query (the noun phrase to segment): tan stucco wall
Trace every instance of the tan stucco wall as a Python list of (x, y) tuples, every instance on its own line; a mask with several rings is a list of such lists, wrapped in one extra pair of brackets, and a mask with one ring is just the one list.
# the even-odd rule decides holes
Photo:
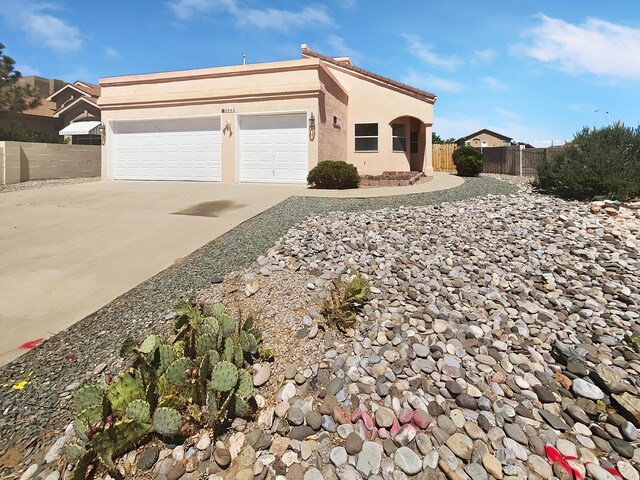
[[(470, 141), (472, 147), (483, 147), (482, 142), (486, 140), (487, 144), (485, 147), (501, 147), (505, 145), (504, 141), (486, 133), (482, 133), (466, 141), (465, 144), (466, 146), (466, 142)], [(505, 144), (509, 146), (509, 141)]]
[[(412, 116), (424, 123), (431, 124), (433, 117), (433, 105), (404, 93), (384, 87), (372, 81), (364, 79), (350, 71), (333, 65), (328, 65), (329, 69), (349, 94), (349, 112), (347, 124), (342, 123), (347, 132), (347, 161), (355, 165), (361, 174), (379, 174), (385, 171), (408, 171), (410, 167), (409, 153), (392, 152), (392, 131), (391, 124), (401, 117)], [(378, 123), (378, 152), (355, 152), (355, 127), (356, 123)], [(428, 150), (432, 149), (430, 136), (426, 141)], [(407, 126), (407, 136), (409, 131)]]
[[(317, 117), (318, 161), (332, 160), (347, 160), (347, 153), (348, 97), (342, 88), (330, 74), (322, 68), (319, 73), (319, 76), (323, 86), (323, 94), (319, 99), (319, 116)], [(333, 125), (333, 116), (337, 116), (341, 125), (338, 127)]]
[(68, 178), (95, 177), (100, 175), (101, 153), (101, 147), (96, 146), (16, 142), (0, 142), (2, 175), (3, 184), (11, 184), (31, 180), (38, 180)]

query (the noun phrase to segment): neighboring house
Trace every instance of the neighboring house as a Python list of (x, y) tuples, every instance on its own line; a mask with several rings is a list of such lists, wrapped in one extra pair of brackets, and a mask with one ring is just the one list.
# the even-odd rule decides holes
[(54, 102), (55, 106), (54, 117), (61, 120), (65, 128), (60, 129), (60, 135), (71, 136), (71, 144), (78, 144), (101, 145), (100, 129), (101, 119), (101, 112), (97, 102), (100, 96), (100, 86), (86, 82), (77, 81), (65, 85), (48, 97), (47, 101)]
[(487, 129), (483, 129), (461, 138), (456, 141), (457, 146), (487, 147), (499, 147), (517, 145), (517, 142), (514, 142), (513, 138), (492, 131)]
[(347, 57), (331, 58), (319, 54), (302, 44), (302, 59), (265, 63), (105, 78), (100, 80), (102, 91), (99, 101), (106, 132), (102, 166), (104, 179), (189, 180), (243, 182), (305, 183), (308, 171), (322, 160), (344, 160), (357, 166), (360, 173), (377, 174), (387, 171), (423, 171), (430, 176), (433, 172), (431, 157), (432, 114), (435, 95), (355, 67)]
[(60, 119), (54, 118), (55, 108), (55, 103), (47, 100), (47, 97), (57, 90), (64, 86), (63, 80), (45, 78), (37, 76), (26, 76), (19, 80), (20, 84), (32, 86), (38, 93), (41, 99), (41, 105), (21, 113), (8, 114), (4, 116), (0, 116), (0, 131), (33, 132), (41, 132), (53, 136), (58, 135), (59, 130), (64, 127)]

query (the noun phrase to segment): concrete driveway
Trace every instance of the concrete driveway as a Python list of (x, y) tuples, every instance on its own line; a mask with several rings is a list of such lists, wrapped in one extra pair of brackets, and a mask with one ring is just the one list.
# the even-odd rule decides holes
[(25, 342), (52, 335), (89, 315), (120, 295), (234, 227), (302, 190), (304, 186), (266, 185), (233, 185), (187, 182), (92, 182), (0, 194), (0, 333), (0, 364), (5, 364), (22, 353), (17, 347)]

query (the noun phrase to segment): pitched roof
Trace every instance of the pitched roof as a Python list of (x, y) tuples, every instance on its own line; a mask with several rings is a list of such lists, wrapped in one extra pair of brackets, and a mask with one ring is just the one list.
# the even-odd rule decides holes
[(49, 100), (43, 98), (41, 100), (41, 104), (31, 109), (25, 110), (22, 113), (30, 115), (44, 116), (49, 117), (53, 117), (57, 107), (56, 103)]
[(80, 81), (75, 81), (73, 85), (84, 92), (94, 97), (98, 98), (100, 95), (100, 86), (88, 82)]
[(468, 140), (474, 137), (483, 133), (490, 135), (502, 140), (507, 141), (511, 141), (514, 139), (511, 137), (509, 137), (496, 132), (492, 131), (488, 129), (482, 129), (478, 131), (466, 136), (459, 139), (456, 141)]
[(91, 98), (87, 97), (80, 97), (69, 103), (60, 109), (61, 110), (56, 111), (54, 116), (57, 117), (62, 113), (75, 105), (79, 104), (81, 102), (85, 102), (94, 107), (99, 109), (100, 108)]
[(312, 50), (304, 43), (301, 47), (303, 57), (312, 57), (317, 58), (323, 61), (355, 72), (383, 83), (390, 87), (395, 88), (423, 100), (434, 102), (436, 98), (435, 94), (428, 92), (377, 74), (353, 65), (350, 60), (346, 57), (333, 58), (323, 55)]

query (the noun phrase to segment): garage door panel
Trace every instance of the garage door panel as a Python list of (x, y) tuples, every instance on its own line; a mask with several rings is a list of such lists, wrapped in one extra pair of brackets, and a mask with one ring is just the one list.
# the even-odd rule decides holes
[(241, 117), (239, 123), (239, 180), (245, 182), (305, 183), (308, 169), (307, 115), (303, 114), (256, 115)]
[(221, 138), (219, 117), (150, 121), (115, 122), (114, 129), (115, 136), (114, 141), (114, 178), (119, 179), (176, 180), (192, 180), (213, 181), (221, 179)]

